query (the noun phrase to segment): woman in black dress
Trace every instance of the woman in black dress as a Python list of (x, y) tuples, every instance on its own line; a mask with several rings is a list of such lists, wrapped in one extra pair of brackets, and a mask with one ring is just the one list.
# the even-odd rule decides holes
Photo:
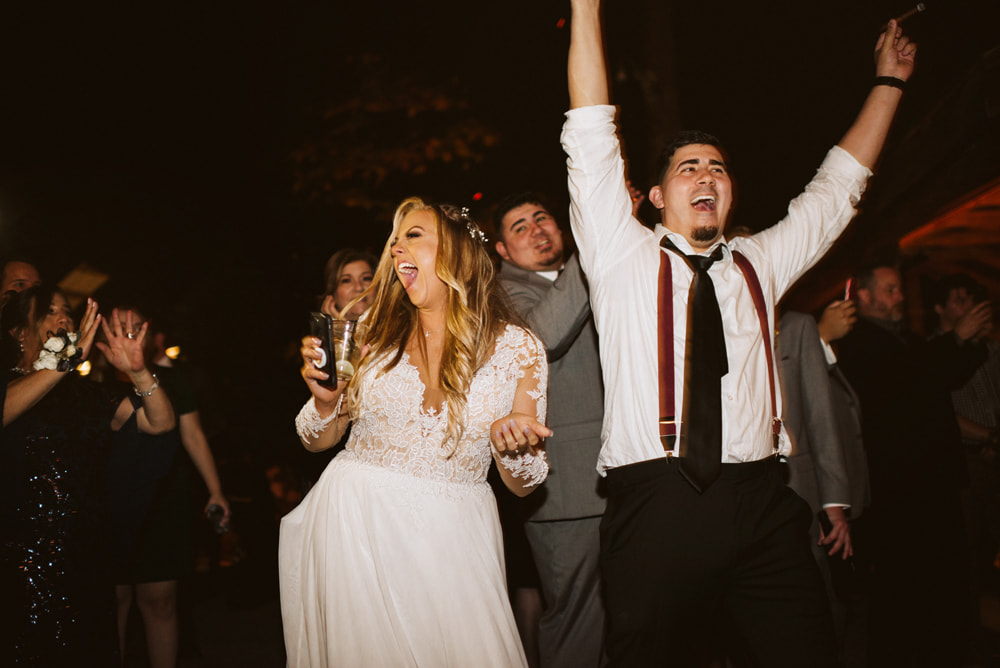
[[(0, 400), (3, 428), (0, 432), (0, 565), (5, 595), (0, 600), (4, 621), (0, 655), (16, 664), (34, 666), (109, 666), (116, 652), (113, 587), (109, 575), (111, 542), (107, 531), (104, 474), (112, 431), (120, 428), (135, 413), (140, 430), (158, 434), (174, 427), (174, 413), (156, 378), (145, 365), (141, 349), (147, 328), (133, 329), (131, 312), (121, 320), (115, 312), (110, 326), (101, 319), (95, 302), (89, 301), (78, 332), (74, 326), (66, 297), (54, 287), (38, 286), (19, 293), (6, 293), (0, 313)], [(106, 333), (107, 343), (97, 344), (111, 365), (125, 373), (142, 401), (138, 410), (126, 398), (109, 396), (101, 387), (77, 376), (75, 366), (90, 353), (98, 326)]]

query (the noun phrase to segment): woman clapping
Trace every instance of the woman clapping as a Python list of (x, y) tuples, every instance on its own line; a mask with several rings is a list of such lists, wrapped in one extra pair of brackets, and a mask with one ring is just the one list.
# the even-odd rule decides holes
[[(53, 287), (37, 286), (18, 293), (7, 293), (0, 314), (0, 402), (2, 406), (0, 510), (3, 541), (0, 551), (0, 566), (7, 595), (3, 596), (4, 642), (0, 654), (17, 664), (53, 666), (110, 665), (116, 651), (113, 586), (108, 573), (110, 544), (106, 521), (104, 472), (112, 431), (120, 428), (135, 411), (140, 430), (158, 434), (174, 427), (174, 413), (156, 378), (144, 364), (142, 350), (146, 327), (133, 331), (131, 314), (113, 315), (110, 328), (98, 314), (97, 303), (89, 300), (79, 330), (75, 327), (65, 295)], [(136, 410), (129, 400), (108, 395), (101, 387), (80, 378), (74, 368), (89, 355), (98, 327), (102, 327), (108, 342), (97, 344), (111, 365), (127, 375), (142, 403)]]

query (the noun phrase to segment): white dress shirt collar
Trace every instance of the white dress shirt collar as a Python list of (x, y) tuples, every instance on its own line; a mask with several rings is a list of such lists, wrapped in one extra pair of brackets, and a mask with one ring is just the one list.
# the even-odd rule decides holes
[(658, 239), (662, 244), (662, 237), (667, 236), (675, 246), (679, 250), (686, 255), (693, 255), (698, 254), (707, 256), (712, 254), (718, 246), (722, 246), (723, 250), (723, 255), (726, 260), (732, 260), (732, 255), (731, 250), (723, 237), (709, 248), (703, 251), (695, 251), (685, 237), (678, 233), (669, 229), (659, 222), (654, 229)]

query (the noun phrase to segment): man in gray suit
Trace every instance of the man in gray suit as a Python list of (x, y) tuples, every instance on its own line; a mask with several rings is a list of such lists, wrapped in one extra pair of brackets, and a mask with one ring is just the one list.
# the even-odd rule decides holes
[(781, 319), (778, 341), (783, 398), (783, 413), (793, 445), (793, 452), (789, 459), (792, 487), (808, 502), (815, 512), (824, 509), (834, 529), (822, 540), (829, 553), (851, 555), (851, 542), (844, 509), (850, 509), (850, 517), (857, 519), (868, 502), (869, 492), (867, 468), (861, 436), (860, 411), (856, 395), (837, 365), (830, 344), (848, 333), (857, 317), (852, 302), (836, 301), (826, 308), (819, 323), (808, 315), (792, 311), (785, 313)]
[(539, 648), (542, 668), (598, 666), (602, 658), (604, 617), (598, 568), (599, 526), (605, 503), (598, 489), (597, 459), (600, 448), (603, 416), (603, 392), (597, 340), (582, 270), (575, 255), (566, 260), (561, 229), (536, 194), (524, 193), (505, 198), (498, 204), (494, 217), (497, 238), (496, 249), (503, 260), (499, 276), (517, 311), (545, 344), (549, 365), (548, 425), (555, 433), (546, 440), (545, 448), (551, 469), (546, 483), (535, 495), (541, 502), (530, 509), (525, 528), (539, 574), (546, 606), (539, 624)]
[[(812, 548), (829, 595), (838, 639), (843, 643), (847, 618), (846, 592), (838, 591), (837, 582), (827, 556), (847, 561), (853, 554), (848, 511), (856, 518), (867, 503), (868, 477), (856, 397), (836, 365), (829, 342), (846, 334), (854, 320), (853, 306), (846, 302), (835, 302), (824, 313), (828, 341), (822, 337), (821, 329), (811, 316), (793, 311), (786, 312), (781, 319), (777, 343), (785, 425), (794, 446), (787, 462), (789, 478), (787, 484), (808, 503), (814, 514), (811, 530)], [(823, 513), (829, 521), (824, 530), (816, 519)]]
[(857, 520), (871, 503), (871, 494), (867, 460), (862, 435), (862, 420), (860, 400), (837, 362), (837, 358), (831, 346), (850, 332), (857, 320), (856, 308), (853, 301), (835, 301), (826, 307), (820, 318), (817, 327), (827, 363), (831, 385), (835, 422), (841, 434), (844, 458), (848, 476), (849, 487), (850, 521)]

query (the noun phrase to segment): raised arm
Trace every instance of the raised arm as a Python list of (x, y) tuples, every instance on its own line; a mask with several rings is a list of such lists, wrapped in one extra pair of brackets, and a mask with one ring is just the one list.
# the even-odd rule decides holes
[(66, 374), (62, 372), (43, 369), (31, 373), (26, 376), (14, 378), (8, 385), (4, 400), (2, 425), (6, 427), (29, 410), (51, 391)]
[[(172, 405), (166, 394), (159, 386), (159, 381), (149, 369), (144, 367), (137, 371), (126, 373), (136, 392), (141, 398), (142, 404), (136, 411), (136, 418), (139, 431), (146, 434), (160, 434), (172, 430), (176, 424), (176, 420)], [(122, 427), (131, 415), (133, 410), (131, 402), (126, 399), (120, 403), (112, 421), (112, 429), (116, 431)]]
[[(870, 169), (874, 167), (881, 152), (903, 93), (902, 89), (891, 85), (877, 84), (872, 87), (856, 120), (838, 144), (860, 163)], [(913, 73), (917, 45), (904, 35), (895, 20), (891, 20), (876, 44), (876, 77), (888, 77), (906, 82)]]
[[(66, 372), (47, 369), (37, 369), (22, 377), (17, 377), (9, 383), (3, 399), (2, 425), (6, 427), (34, 406), (66, 376)], [(82, 349), (81, 359), (87, 359), (92, 346), (101, 317), (98, 312), (98, 304), (89, 298), (79, 332), (78, 346)]]
[[(118, 309), (113, 309), (111, 326), (106, 319), (100, 322), (107, 342), (96, 342), (99, 348), (111, 366), (125, 374), (142, 400), (142, 406), (136, 410), (137, 425), (141, 432), (149, 434), (164, 433), (174, 428), (176, 421), (172, 405), (165, 392), (159, 386), (159, 381), (146, 365), (144, 353), (144, 344), (148, 331), (148, 322), (136, 328), (133, 311), (127, 311), (122, 319)], [(130, 401), (123, 399), (112, 421), (112, 430), (119, 430), (131, 415), (133, 409)]]
[(570, 102), (570, 108), (610, 104), (610, 100), (600, 18), (600, 0), (572, 0), (571, 40), (568, 62), (568, 75)]

